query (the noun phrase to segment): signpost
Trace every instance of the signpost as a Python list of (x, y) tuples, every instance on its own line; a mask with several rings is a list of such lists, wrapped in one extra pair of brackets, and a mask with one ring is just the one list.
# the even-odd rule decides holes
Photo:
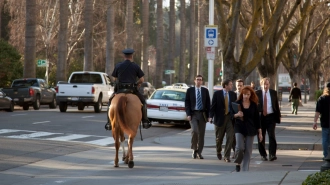
[(37, 66), (40, 67), (46, 67), (45, 79), (48, 85), (48, 72), (49, 62), (46, 60), (39, 59), (37, 63)]
[(209, 60), (215, 60), (215, 47), (206, 47), (206, 52), (208, 61)]
[(169, 74), (170, 76), (170, 84), (172, 84), (172, 74), (176, 73), (175, 72), (175, 70), (165, 70), (165, 74)]
[(205, 28), (204, 32), (205, 34), (205, 39), (204, 37), (205, 42), (204, 43), (205, 47), (217, 47), (218, 45), (218, 29), (217, 25), (206, 25)]

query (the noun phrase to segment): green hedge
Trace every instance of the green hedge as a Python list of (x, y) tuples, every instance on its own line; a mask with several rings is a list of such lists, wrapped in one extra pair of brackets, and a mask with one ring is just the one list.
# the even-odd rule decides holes
[(303, 185), (326, 185), (330, 184), (330, 170), (325, 170), (327, 171), (319, 172), (318, 172), (314, 174), (309, 175), (302, 184)]

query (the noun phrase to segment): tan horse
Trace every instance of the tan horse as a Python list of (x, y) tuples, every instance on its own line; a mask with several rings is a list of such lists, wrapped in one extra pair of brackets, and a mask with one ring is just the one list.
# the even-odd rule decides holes
[[(109, 113), (109, 117), (111, 121), (112, 125), (112, 134), (115, 141), (116, 154), (114, 162), (114, 167), (119, 167), (118, 162), (119, 162), (118, 155), (118, 151), (121, 144), (123, 151), (123, 159), (130, 169), (134, 167), (132, 147), (134, 139), (137, 133), (138, 128), (140, 124), (142, 116), (141, 109), (142, 104), (137, 96), (133, 94), (127, 94), (121, 93), (116, 95), (112, 100)], [(125, 150), (124, 146), (125, 140), (124, 133), (128, 135), (128, 149), (126, 157), (125, 155)]]

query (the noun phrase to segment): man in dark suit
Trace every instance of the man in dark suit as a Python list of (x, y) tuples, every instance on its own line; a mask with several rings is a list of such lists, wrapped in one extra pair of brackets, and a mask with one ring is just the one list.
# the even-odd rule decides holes
[[(273, 161), (277, 159), (276, 152), (277, 148), (277, 144), (275, 135), (275, 131), (276, 123), (280, 123), (281, 119), (281, 115), (278, 102), (277, 93), (275, 90), (269, 89), (270, 83), (270, 82), (269, 78), (263, 78), (260, 83), (261, 85), (261, 90), (257, 90), (256, 93), (258, 97), (259, 101), (258, 107), (261, 117), (261, 126), (263, 139), (265, 137), (266, 131), (267, 131), (269, 137), (269, 161)], [(258, 141), (258, 146), (259, 152), (261, 156), (261, 160), (266, 161), (268, 160), (267, 158), (267, 154), (265, 148), (265, 139), (261, 140), (263, 141), (259, 142)]]
[(230, 114), (232, 109), (231, 102), (236, 101), (237, 97), (235, 92), (232, 91), (233, 84), (232, 81), (227, 79), (222, 83), (223, 89), (215, 92), (213, 96), (210, 112), (209, 120), (211, 123), (214, 117), (215, 132), (216, 138), (216, 146), (217, 156), (220, 161), (222, 158), (221, 152), (222, 150), (222, 144), (225, 133), (226, 133), (226, 143), (224, 153), (224, 158), (225, 162), (230, 162), (230, 152), (234, 136), (233, 122), (233, 115)]
[(204, 141), (206, 124), (209, 114), (210, 106), (210, 97), (208, 89), (201, 87), (202, 83), (203, 83), (203, 79), (202, 75), (197, 75), (195, 78), (195, 87), (191, 87), (187, 89), (185, 101), (185, 107), (187, 118), (190, 122), (192, 139), (191, 140), (191, 149), (193, 149), (192, 158), (197, 159), (195, 158), (204, 159), (202, 153), (204, 145)]

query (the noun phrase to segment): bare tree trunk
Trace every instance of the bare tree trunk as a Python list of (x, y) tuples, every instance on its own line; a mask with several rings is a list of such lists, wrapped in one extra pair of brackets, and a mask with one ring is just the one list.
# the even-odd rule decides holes
[(142, 10), (143, 15), (142, 15), (143, 33), (143, 55), (142, 53), (143, 58), (142, 63), (143, 61), (143, 67), (142, 67), (145, 74), (144, 78), (145, 81), (149, 81), (150, 83), (149, 68), (149, 54), (148, 50), (149, 46), (149, 0), (142, 0), (143, 2), (142, 6), (143, 6)]
[(194, 60), (195, 52), (195, 0), (190, 0), (190, 39), (189, 64), (190, 64), (189, 69), (189, 76), (188, 81), (189, 83), (193, 83), (194, 82), (194, 78), (196, 75), (196, 61)]
[(185, 0), (180, 0), (180, 22), (181, 20), (180, 29), (180, 51), (179, 72), (179, 82), (182, 83), (186, 81), (185, 75), (186, 67), (186, 58), (185, 54), (186, 50), (186, 28), (185, 13), (186, 9), (185, 8)]
[(85, 31), (84, 50), (84, 71), (93, 71), (93, 0), (85, 0), (85, 9), (84, 13), (85, 27)]
[(126, 38), (127, 48), (133, 48), (133, 39), (134, 41), (133, 34), (133, 11), (134, 1), (132, 0), (127, 0), (127, 7), (126, 14), (127, 12), (126, 19)]
[(67, 51), (68, 49), (67, 44), (68, 38), (67, 40), (68, 30), (68, 18), (69, 8), (68, 1), (66, 0), (61, 0), (60, 3), (60, 13), (59, 17), (60, 21), (60, 26), (58, 36), (58, 58), (57, 65), (56, 82), (61, 81), (66, 81), (66, 77), (67, 75), (66, 71), (67, 65), (66, 61), (67, 55)]
[(26, 1), (26, 21), (25, 42), (25, 47), (24, 68), (24, 72), (23, 77), (26, 78), (35, 78), (36, 76), (36, 31), (37, 17), (36, 0), (30, 0)]
[(107, 36), (106, 43), (106, 66), (105, 71), (110, 77), (114, 67), (114, 57), (115, 59), (114, 52), (114, 31), (115, 21), (115, 17), (114, 0), (107, 0), (107, 31), (106, 38)]
[[(170, 4), (169, 21), (169, 45), (168, 49), (169, 53), (167, 67), (166, 69), (173, 70), (174, 70), (174, 66), (175, 50), (175, 0), (170, 0)], [(166, 75), (165, 75), (167, 80), (166, 80), (169, 84), (173, 83), (173, 77), (175, 73), (174, 74)], [(178, 74), (178, 71), (176, 71), (176, 74)]]
[(204, 52), (204, 15), (204, 7), (205, 0), (198, 0), (198, 43), (197, 60), (197, 74), (203, 75), (203, 70)]
[(162, 88), (162, 84), (164, 72), (163, 65), (164, 67), (163, 58), (163, 9), (162, 11), (163, 5), (163, 0), (157, 0), (157, 40), (156, 45), (157, 43), (156, 54), (156, 62), (157, 72), (155, 76), (156, 78), (156, 87), (160, 88), (161, 86)]

